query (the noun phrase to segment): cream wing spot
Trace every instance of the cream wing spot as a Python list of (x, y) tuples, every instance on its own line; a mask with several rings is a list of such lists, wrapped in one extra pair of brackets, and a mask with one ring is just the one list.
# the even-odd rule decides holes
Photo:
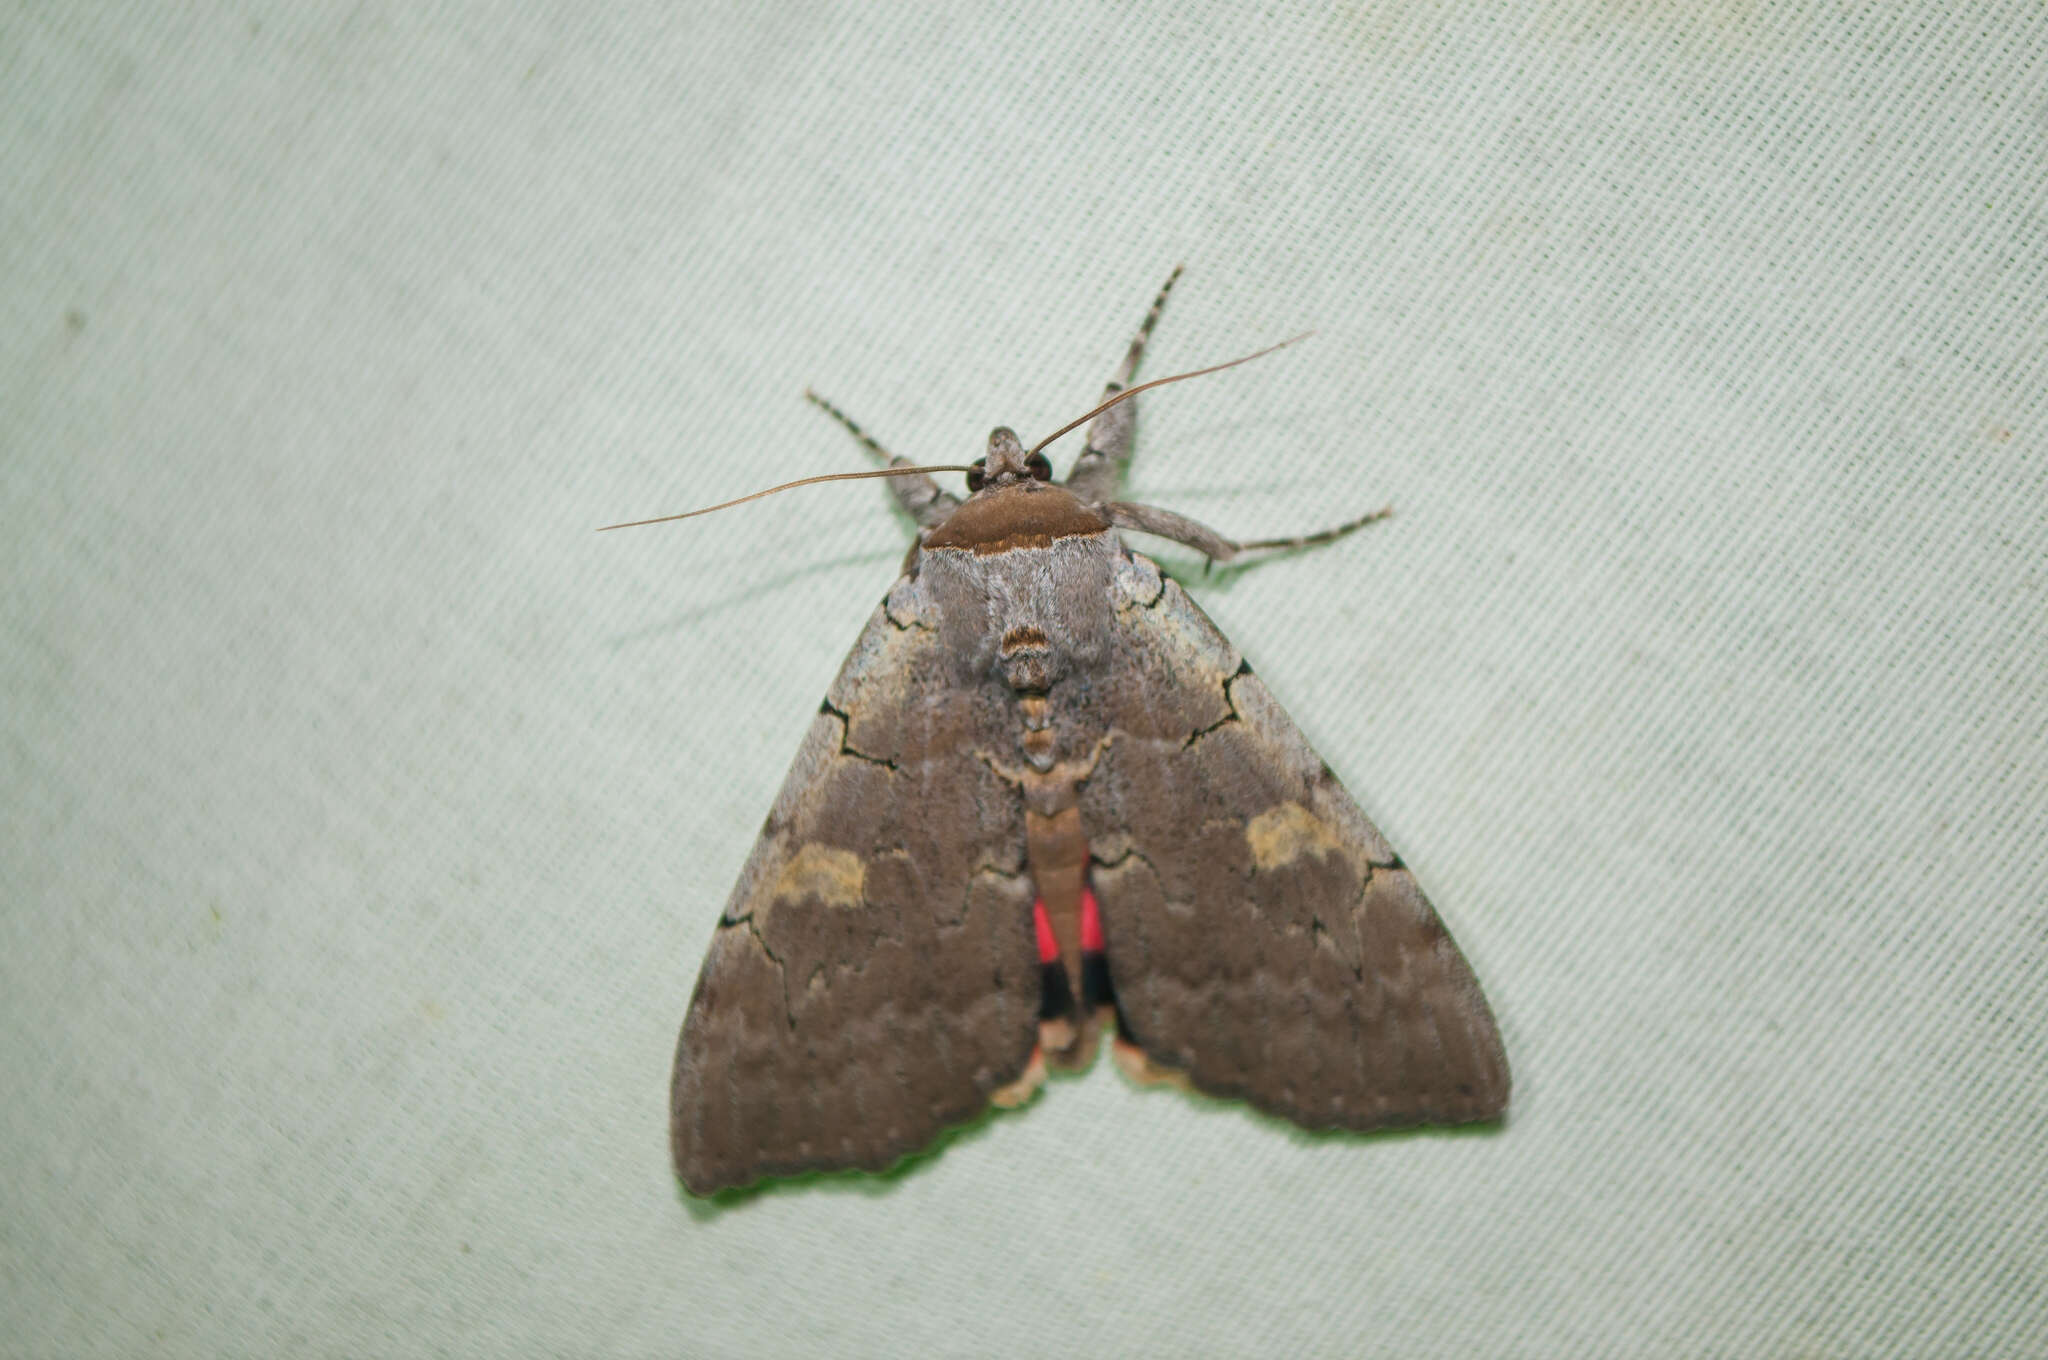
[(864, 904), (865, 868), (862, 858), (850, 851), (814, 842), (804, 844), (783, 867), (776, 880), (772, 895), (774, 902), (798, 902), (811, 897), (827, 906), (845, 909), (857, 908)]
[(1256, 867), (1262, 871), (1271, 871), (1308, 855), (1322, 853), (1345, 856), (1347, 847), (1338, 830), (1299, 803), (1287, 801), (1268, 809), (1247, 822), (1244, 833)]

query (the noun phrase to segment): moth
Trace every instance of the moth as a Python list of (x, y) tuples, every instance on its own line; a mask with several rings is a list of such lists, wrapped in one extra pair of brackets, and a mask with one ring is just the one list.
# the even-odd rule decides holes
[(886, 463), (892, 491), (918, 527), (902, 569), (828, 689), (716, 928), (682, 1028), (673, 1068), (670, 1133), (676, 1173), (696, 1196), (807, 1171), (886, 1168), (989, 1107), (1023, 1104), (1055, 1069), (1088, 1066), (1106, 1029), (1117, 1065), (1131, 1078), (1237, 1099), (1306, 1127), (1362, 1129), (1494, 1119), (1505, 1109), (1510, 1077), (1496, 1026), (1472, 972), (1409, 871), (1232, 645), (1174, 580), (1121, 538), (1135, 530), (1187, 544), (1214, 560), (1335, 539), (1379, 515), (1298, 539), (1234, 542), (1180, 514), (1115, 499), (1131, 455), (1136, 392), (1195, 373), (1129, 387), (1179, 269), (1155, 299), (1095, 412), (1084, 449), (1063, 482), (1006, 427), (994, 430), (960, 497), (884, 449), (828, 403), (814, 399)]

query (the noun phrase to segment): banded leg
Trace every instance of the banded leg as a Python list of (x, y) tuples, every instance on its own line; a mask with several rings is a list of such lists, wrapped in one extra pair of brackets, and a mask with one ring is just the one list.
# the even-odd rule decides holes
[(1226, 538), (1193, 519), (1165, 509), (1134, 503), (1114, 502), (1105, 507), (1114, 526), (1157, 535), (1192, 547), (1216, 562), (1230, 562), (1246, 551), (1285, 550), (1326, 544), (1392, 515), (1389, 506), (1332, 528), (1301, 536), (1239, 542)]
[[(1108, 503), (1119, 489), (1131, 455), (1136, 403), (1135, 397), (1101, 414), (1089, 425), (1085, 447), (1065, 480), (1065, 485), (1083, 500), (1098, 504)], [(1107, 384), (1102, 399), (1107, 400), (1130, 384), (1166, 300), (1184, 267), (1177, 264), (1161, 288), (1130, 345), (1114, 378)]]
[[(942, 490), (932, 476), (926, 475), (885, 478), (892, 492), (904, 510), (911, 515), (921, 529), (929, 528), (946, 518), (960, 503), (959, 498)], [(853, 435), (867, 451), (885, 466), (909, 466), (912, 460), (892, 455), (840, 409), (810, 389), (806, 389), (805, 397)]]

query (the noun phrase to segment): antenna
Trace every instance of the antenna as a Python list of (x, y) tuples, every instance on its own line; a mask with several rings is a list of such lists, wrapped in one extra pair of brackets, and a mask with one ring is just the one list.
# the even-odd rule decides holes
[(1249, 362), (1314, 335), (1315, 331), (1307, 331), (1245, 356), (1201, 369), (1152, 380), (1124, 390), (1038, 442), (1027, 453), (1037, 453), (1055, 440), (1118, 404), (1147, 390), (1172, 383), (1217, 372)]

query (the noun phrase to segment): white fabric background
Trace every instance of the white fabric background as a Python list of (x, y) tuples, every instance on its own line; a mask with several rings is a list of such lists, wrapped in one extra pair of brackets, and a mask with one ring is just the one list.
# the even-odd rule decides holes
[[(2048, 1006), (2048, 19), (2038, 4), (1388, 3), (1335, 6), (832, 6), (8, 5), (0, 16), (0, 673), (2, 677), (0, 1303), (10, 1354), (778, 1354), (2021, 1355), (2048, 1345), (2044, 1006)], [(1129, 1088), (1105, 1063), (891, 1180), (828, 1180), (705, 1211), (679, 1197), (663, 1146), (671, 1044), (713, 922), (812, 709), (901, 554), (902, 529), (877, 486), (820, 487), (687, 525), (598, 536), (595, 525), (693, 506), (862, 459), (799, 395), (815, 383), (903, 453), (961, 462), (998, 422), (1042, 433), (1090, 403), (1165, 270), (1190, 265), (1157, 337), (1154, 376), (1320, 328), (1285, 356), (1147, 398), (1133, 494), (1249, 536), (1303, 530), (1391, 500), (1396, 519), (1338, 547), (1282, 560), (1192, 586), (1427, 884), (1490, 992), (1518, 1079), (1500, 1132), (1315, 1139), (1231, 1107)]]

